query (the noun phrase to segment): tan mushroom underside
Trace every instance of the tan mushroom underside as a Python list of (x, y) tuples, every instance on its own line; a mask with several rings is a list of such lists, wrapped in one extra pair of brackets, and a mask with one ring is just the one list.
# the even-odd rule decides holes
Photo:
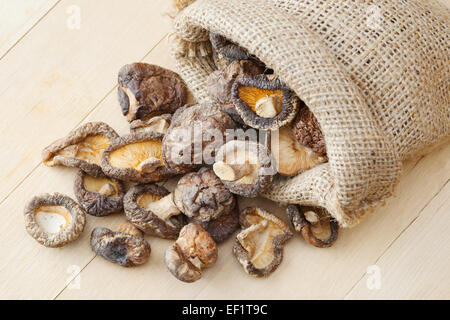
[[(148, 140), (128, 144), (118, 148), (110, 153), (109, 158), (109, 162), (112, 167), (121, 168), (132, 168), (137, 170), (145, 168), (148, 169), (147, 165), (151, 162), (153, 167), (162, 166), (161, 153), (162, 142), (158, 140)], [(155, 158), (159, 160), (159, 164), (154, 162)]]
[(97, 192), (109, 197), (118, 197), (118, 188), (116, 184), (114, 182), (107, 178), (96, 178), (92, 176), (88, 175), (85, 175), (83, 183), (84, 189), (91, 192)]
[(87, 162), (96, 164), (100, 166), (103, 151), (107, 148), (110, 143), (110, 139), (104, 135), (100, 134), (87, 137), (82, 141), (76, 144), (68, 146), (56, 152), (53, 156), (61, 156), (69, 158), (75, 158), (83, 160)]
[[(248, 104), (251, 109), (256, 113), (256, 108), (257, 102), (264, 98), (276, 95), (280, 98), (276, 100), (282, 101), (283, 95), (282, 90), (268, 90), (247, 86), (243, 86), (238, 89), (239, 91), (239, 98), (247, 104)], [(281, 110), (281, 108), (275, 108), (277, 109), (275, 113), (272, 117), (275, 117)]]
[(47, 206), (42, 206), (35, 209), (35, 216), (36, 222), (39, 226), (41, 230), (47, 233), (58, 233), (64, 231), (68, 228), (71, 223), (71, 216), (69, 210), (64, 207), (60, 206), (53, 206), (49, 205)]

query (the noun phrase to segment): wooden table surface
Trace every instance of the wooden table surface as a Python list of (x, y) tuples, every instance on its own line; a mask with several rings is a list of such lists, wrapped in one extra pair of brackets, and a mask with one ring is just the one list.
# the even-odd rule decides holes
[[(369, 216), (356, 228), (343, 230), (335, 246), (329, 249), (319, 249), (308, 246), (299, 235), (290, 240), (285, 247), (284, 260), (277, 271), (266, 279), (257, 279), (246, 275), (231, 253), (232, 239), (220, 245), (218, 262), (205, 272), (202, 279), (192, 284), (186, 284), (177, 280), (167, 271), (163, 261), (163, 253), (172, 242), (147, 236), (153, 249), (148, 264), (134, 268), (123, 268), (108, 262), (93, 253), (89, 245), (89, 234), (95, 226), (116, 227), (125, 220), (123, 213), (101, 218), (89, 216), (85, 231), (77, 241), (61, 249), (49, 249), (38, 244), (25, 231), (23, 217), (24, 204), (35, 194), (58, 191), (73, 196), (72, 186), (76, 170), (67, 168), (48, 168), (42, 164), (40, 156), (42, 148), (86, 121), (105, 121), (122, 134), (128, 133), (128, 124), (121, 114), (116, 95), (117, 72), (122, 65), (136, 61), (143, 61), (174, 69), (174, 62), (169, 58), (167, 36), (170, 31), (170, 21), (162, 15), (169, 0), (70, 0), (0, 0), (0, 174), (0, 298), (76, 299), (99, 298), (148, 299), (282, 299), (315, 298), (376, 299), (381, 298), (450, 299), (450, 144), (444, 145), (426, 156), (406, 162), (403, 175), (395, 196)], [(282, 218), (284, 209), (269, 201), (256, 199), (258, 205), (276, 211)], [(253, 201), (243, 200), (239, 205), (243, 207)]]

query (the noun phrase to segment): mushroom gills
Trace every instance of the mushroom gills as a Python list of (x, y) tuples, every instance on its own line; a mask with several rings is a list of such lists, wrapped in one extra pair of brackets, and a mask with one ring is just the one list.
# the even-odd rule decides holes
[(314, 236), (318, 239), (324, 241), (326, 241), (331, 238), (332, 232), (330, 224), (330, 218), (328, 217), (323, 217), (321, 218), (318, 214), (313, 211), (307, 211), (303, 214), (305, 215), (305, 219), (311, 224), (311, 231)]
[(58, 233), (63, 231), (67, 229), (71, 223), (71, 217), (70, 213), (66, 208), (59, 206), (52, 206), (41, 206), (35, 210), (36, 221), (39, 226), (44, 232), (51, 233)]
[(213, 165), (213, 169), (215, 173), (221, 180), (228, 181), (237, 181), (243, 184), (252, 184), (258, 176), (259, 164), (259, 160), (257, 155), (252, 152), (248, 150), (244, 150), (244, 153), (238, 153), (237, 147), (233, 145), (233, 148), (226, 153), (224, 161), (218, 161)]
[(89, 175), (85, 175), (83, 183), (84, 187), (87, 191), (99, 193), (108, 197), (117, 197), (118, 195), (118, 189), (112, 181), (107, 178), (97, 178)]
[(107, 136), (100, 134), (97, 135), (89, 136), (82, 141), (76, 144), (70, 145), (56, 152), (52, 157), (60, 156), (68, 158), (75, 158), (99, 165), (101, 162), (101, 158), (103, 151), (107, 148), (110, 143), (110, 140)]
[(279, 114), (282, 108), (283, 92), (282, 90), (269, 90), (248, 86), (239, 87), (239, 98), (243, 101), (259, 116), (265, 118), (272, 118)]
[(138, 205), (145, 208), (153, 213), (170, 226), (175, 227), (175, 226), (170, 220), (171, 217), (181, 214), (181, 212), (178, 208), (173, 201), (173, 193), (166, 196), (162, 197), (148, 193), (144, 193), (139, 197), (137, 201)]
[(272, 142), (272, 152), (276, 160), (278, 172), (282, 175), (289, 176), (293, 176), (310, 169), (319, 164), (326, 162), (327, 158), (316, 153), (309, 148), (299, 144), (294, 137), (289, 127), (283, 127), (279, 129), (278, 142), (276, 138)]
[(153, 172), (158, 167), (162, 166), (161, 150), (162, 142), (158, 140), (147, 140), (145, 141), (135, 142), (123, 146), (111, 152), (109, 156), (109, 161), (112, 166), (118, 168), (132, 168), (145, 173)]

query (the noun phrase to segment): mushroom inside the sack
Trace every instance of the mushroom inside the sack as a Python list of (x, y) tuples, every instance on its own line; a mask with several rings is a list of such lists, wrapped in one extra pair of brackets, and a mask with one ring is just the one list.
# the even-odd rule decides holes
[(218, 253), (216, 244), (209, 234), (199, 225), (191, 223), (185, 226), (181, 231), (179, 237), (174, 244), (167, 249), (164, 256), (165, 263), (169, 271), (178, 279), (185, 282), (193, 282), (201, 278), (204, 269), (214, 264), (217, 259)]
[(267, 148), (258, 142), (239, 140), (230, 140), (218, 150), (216, 157), (216, 161), (213, 166), (214, 172), (222, 181), (225, 186), (232, 192), (239, 195), (247, 197), (255, 197), (268, 186), (272, 182), (275, 171), (273, 170), (274, 160)]
[(321, 156), (326, 156), (326, 146), (324, 136), (321, 129), (319, 124), (316, 118), (309, 108), (305, 106), (303, 106), (298, 113), (295, 119), (292, 124), (292, 129), (293, 135), (296, 140), (299, 144), (304, 146), (310, 149), (316, 153)]
[(42, 153), (43, 163), (48, 166), (57, 166), (59, 165), (78, 168), (93, 176), (99, 176), (103, 175), (101, 164), (102, 155), (105, 149), (120, 136), (109, 126), (105, 123), (101, 122), (89, 122), (72, 131), (65, 137), (56, 141), (44, 149)]
[(288, 226), (277, 217), (263, 209), (255, 207), (251, 207), (242, 211), (240, 218), (240, 223), (243, 230), (236, 236), (236, 241), (233, 248), (233, 252), (239, 262), (247, 273), (254, 276), (261, 277), (270, 275), (281, 263), (283, 256), (283, 248), (286, 241), (290, 239), (293, 235)]
[(290, 126), (285, 126), (276, 131), (271, 131), (271, 138), (270, 147), (277, 166), (277, 170), (280, 175), (287, 176), (295, 176), (302, 172), (310, 169), (324, 162), (328, 161), (327, 157), (319, 154), (307, 147), (298, 143), (294, 136)]
[(299, 98), (284, 84), (278, 79), (263, 75), (255, 76), (243, 76), (239, 77), (234, 81), (231, 92), (232, 101), (238, 113), (242, 119), (248, 126), (259, 129), (267, 129), (274, 130), (291, 122), (294, 118), (298, 110), (300, 103)]
[(75, 179), (74, 186), (74, 192), (79, 203), (88, 214), (99, 217), (108, 215), (112, 213), (117, 212), (123, 209), (123, 204), (124, 188), (121, 182), (118, 180), (104, 176), (94, 177), (87, 174), (80, 169)]
[(329, 214), (325, 209), (316, 207), (293, 205), (289, 205), (287, 208), (287, 213), (290, 220), (296, 231), (300, 232), (305, 240), (310, 244), (316, 247), (325, 248), (332, 246), (338, 238), (339, 226), (336, 220), (332, 217)]
[(163, 134), (155, 132), (144, 132), (142, 133), (132, 134), (121, 137), (114, 142), (104, 151), (102, 159), (102, 170), (109, 176), (120, 180), (142, 183), (156, 182), (164, 180), (174, 175), (164, 165), (162, 158), (162, 146)]
[(169, 239), (176, 239), (181, 229), (186, 223), (185, 217), (175, 204), (173, 200), (173, 194), (169, 192), (166, 188), (153, 184), (145, 184), (132, 187), (126, 194), (124, 198), (124, 209), (127, 219), (134, 225), (147, 234)]
[(58, 193), (53, 194), (45, 194), (32, 198), (25, 208), (24, 214), (26, 230), (37, 242), (44, 246), (54, 248), (63, 246), (78, 239), (84, 229), (86, 222), (86, 217), (85, 213), (77, 203), (69, 197)]
[(235, 196), (227, 189), (211, 169), (204, 167), (198, 171), (186, 174), (179, 181), (174, 191), (174, 204), (188, 217), (188, 221), (194, 223), (201, 225), (213, 238), (217, 242), (221, 242), (228, 238), (239, 226), (238, 218), (237, 203)]
[(185, 104), (187, 100), (187, 89), (183, 81), (179, 75), (174, 72), (156, 65), (152, 65), (145, 63), (133, 63), (124, 66), (120, 69), (118, 77), (118, 94), (122, 112), (127, 118), (129, 122), (139, 119), (145, 120), (153, 116), (165, 113), (172, 113)]

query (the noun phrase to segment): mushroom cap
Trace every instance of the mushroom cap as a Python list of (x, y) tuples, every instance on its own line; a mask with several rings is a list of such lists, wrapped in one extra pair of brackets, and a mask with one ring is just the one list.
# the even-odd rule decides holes
[[(74, 184), (74, 193), (79, 203), (85, 211), (88, 214), (99, 217), (108, 215), (115, 212), (121, 211), (123, 207), (124, 188), (121, 182), (117, 179), (109, 178), (105, 176), (101, 177), (94, 177), (90, 176), (81, 170), (79, 170), (76, 176)], [(101, 186), (108, 185), (108, 184), (112, 186), (114, 194), (108, 195), (101, 193)], [(92, 184), (91, 189), (95, 189), (93, 191), (86, 187), (86, 183)]]
[[(104, 172), (110, 177), (125, 181), (129, 181), (141, 183), (145, 183), (161, 181), (173, 176), (173, 172), (164, 166), (161, 157), (162, 142), (164, 134), (150, 131), (126, 135), (119, 138), (109, 145), (103, 153), (101, 165)], [(160, 160), (160, 164), (150, 172), (140, 171), (138, 169), (140, 164), (150, 158)]]
[(89, 122), (72, 131), (65, 137), (54, 142), (43, 150), (42, 157), (44, 164), (48, 166), (55, 166), (59, 165), (78, 168), (91, 175), (96, 177), (104, 175), (101, 168), (101, 156), (104, 149), (114, 141), (119, 138), (118, 134), (108, 125), (102, 122)]
[(234, 209), (236, 202), (234, 195), (226, 188), (218, 177), (214, 173), (212, 169), (204, 167), (197, 172), (189, 173), (183, 176), (179, 181), (174, 191), (174, 202), (179, 209), (194, 222), (199, 223), (204, 223), (213, 220)]
[[(38, 242), (44, 246), (54, 248), (63, 246), (78, 239), (84, 229), (86, 222), (86, 214), (74, 200), (67, 196), (59, 193), (49, 194), (46, 193), (32, 198), (26, 206), (24, 212), (25, 226), (28, 233)], [(37, 218), (38, 209), (45, 207), (48, 208), (47, 213), (52, 213), (55, 209), (54, 207), (63, 207), (68, 212), (64, 212), (59, 216), (63, 216), (66, 224), (63, 230), (56, 232), (49, 232), (44, 230)]]
[(260, 208), (255, 208), (247, 208), (241, 212), (240, 219), (242, 230), (237, 236), (236, 242), (233, 247), (233, 252), (239, 262), (248, 274), (258, 277), (262, 277), (267, 276), (276, 270), (282, 261), (284, 243), (292, 237), (293, 235), (286, 224), (274, 215)]
[(144, 238), (120, 232), (115, 232), (109, 229), (101, 227), (96, 227), (91, 234), (90, 244), (93, 251), (98, 255), (109, 261), (124, 267), (129, 267), (139, 265), (145, 263), (148, 259), (151, 252), (151, 248), (148, 242)]
[(235, 181), (230, 181), (222, 180), (222, 182), (228, 190), (235, 194), (250, 198), (258, 196), (259, 193), (263, 191), (269, 186), (273, 179), (273, 177), (276, 172), (274, 168), (275, 163), (270, 151), (260, 143), (252, 141), (231, 140), (219, 148), (219, 149), (216, 155), (216, 161), (221, 161), (226, 158), (226, 154), (233, 151), (235, 149), (251, 153), (257, 156), (258, 167), (257, 176), (252, 180), (245, 176)]
[[(174, 72), (156, 65), (144, 63), (134, 63), (123, 66), (120, 70), (118, 76), (118, 95), (123, 114), (127, 116), (127, 118), (130, 122), (137, 119), (145, 119), (154, 115), (164, 113), (172, 113), (185, 104), (187, 99), (187, 88), (180, 76)], [(135, 105), (130, 102), (129, 94), (132, 94)]]
[[(271, 80), (265, 75), (258, 75), (254, 76), (243, 76), (239, 77), (234, 81), (231, 92), (232, 100), (240, 116), (248, 126), (259, 129), (267, 129), (274, 130), (289, 123), (294, 119), (299, 107), (300, 101), (296, 95), (284, 84), (278, 79)], [(263, 97), (271, 94), (281, 95), (282, 106), (280, 111), (274, 118), (266, 118), (258, 116), (254, 111), (255, 105), (259, 96)], [(254, 88), (255, 93), (251, 105), (241, 99), (240, 93), (242, 89), (240, 88)]]
[(178, 173), (186, 173), (195, 170), (208, 160), (208, 151), (213, 161), (215, 155), (215, 151), (225, 140), (225, 134), (228, 129), (235, 129), (235, 124), (228, 114), (217, 105), (209, 103), (205, 103), (192, 106), (186, 106), (177, 110), (172, 119), (171, 124), (163, 140), (162, 155), (163, 160), (166, 167)]
[(236, 202), (234, 209), (224, 213), (217, 218), (211, 220), (206, 223), (202, 223), (201, 226), (209, 233), (216, 243), (220, 243), (228, 239), (239, 227), (239, 209), (237, 201)]
[(139, 204), (139, 199), (146, 194), (150, 196), (155, 196), (155, 199), (163, 198), (171, 193), (164, 187), (153, 184), (143, 184), (141, 185), (137, 185), (129, 189), (124, 198), (124, 209), (126, 217), (128, 220), (145, 233), (167, 239), (177, 239), (180, 231), (186, 223), (186, 219), (182, 214), (170, 218), (170, 224), (160, 218), (150, 210), (140, 205)]
[(312, 113), (308, 107), (303, 106), (298, 113), (292, 125), (292, 131), (294, 136), (298, 143), (305, 146), (310, 148), (315, 152), (321, 155), (326, 155), (326, 146), (324, 136), (322, 132), (319, 124), (313, 113)]
[[(336, 220), (330, 216), (326, 210), (322, 208), (307, 206), (301, 206), (292, 204), (287, 207), (286, 211), (291, 222), (293, 226), (296, 231), (301, 233), (304, 239), (310, 244), (316, 247), (321, 248), (326, 248), (330, 247), (334, 244), (337, 239), (339, 231), (339, 226)], [(325, 239), (321, 239), (315, 235), (312, 224), (308, 221), (305, 215), (307, 211), (311, 211), (315, 213), (320, 217), (320, 225), (327, 224), (329, 231), (329, 236)], [(328, 220), (324, 222), (324, 216)]]

